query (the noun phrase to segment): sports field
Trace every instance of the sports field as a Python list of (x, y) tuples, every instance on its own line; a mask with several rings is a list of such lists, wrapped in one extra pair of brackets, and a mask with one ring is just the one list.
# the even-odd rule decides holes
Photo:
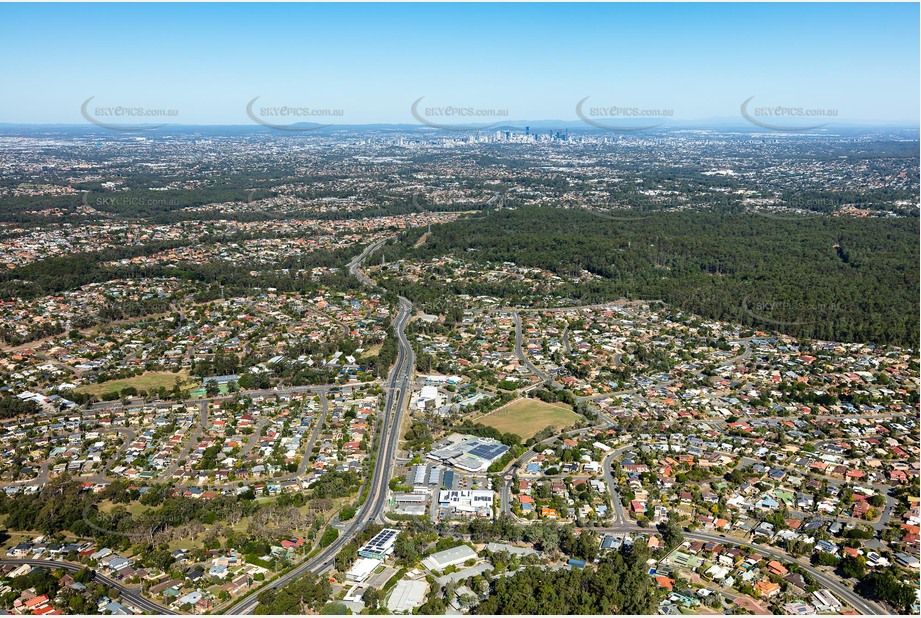
[(580, 417), (564, 404), (550, 404), (537, 399), (523, 398), (512, 402), (478, 420), (482, 424), (492, 427), (505, 433), (515, 433), (523, 439), (528, 439), (546, 427), (551, 425), (558, 429), (574, 425)]
[(143, 390), (147, 391), (154, 390), (162, 386), (168, 389), (172, 388), (177, 379), (188, 379), (188, 373), (184, 371), (179, 373), (165, 372), (149, 372), (129, 378), (113, 380), (101, 383), (78, 387), (75, 392), (86, 393), (98, 396), (113, 392), (119, 392), (126, 387), (133, 387), (140, 391)]

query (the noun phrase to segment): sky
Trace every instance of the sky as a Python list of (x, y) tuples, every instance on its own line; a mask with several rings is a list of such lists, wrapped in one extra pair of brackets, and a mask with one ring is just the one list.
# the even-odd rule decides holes
[[(89, 113), (100, 119), (99, 106), (176, 110), (170, 124), (250, 124), (252, 114), (272, 122), (311, 121), (340, 124), (419, 123), (410, 110), (413, 103), (424, 96), (416, 111), (438, 121), (437, 106), (484, 110), (509, 120), (577, 120), (576, 105), (588, 96), (584, 109), (600, 115), (609, 107), (663, 110), (674, 119), (739, 118), (741, 103), (753, 96), (753, 104), (835, 111), (837, 122), (919, 123), (919, 4), (816, 4), (214, 4), (0, 4), (0, 123), (86, 123), (80, 106), (92, 96)], [(294, 115), (272, 117), (272, 108), (299, 108)], [(308, 118), (304, 109), (340, 111)]]

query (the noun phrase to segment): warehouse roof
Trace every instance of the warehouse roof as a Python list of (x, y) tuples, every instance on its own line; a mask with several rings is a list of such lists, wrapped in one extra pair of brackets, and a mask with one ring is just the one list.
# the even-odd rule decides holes
[(417, 607), (423, 604), (428, 587), (428, 584), (424, 581), (404, 580), (398, 581), (387, 601), (387, 609), (394, 613), (405, 613), (410, 612)]
[(465, 545), (456, 547), (435, 553), (423, 560), (422, 563), (425, 567), (434, 570), (442, 570), (450, 566), (463, 563), (470, 559), (476, 559), (477, 555), (471, 548)]

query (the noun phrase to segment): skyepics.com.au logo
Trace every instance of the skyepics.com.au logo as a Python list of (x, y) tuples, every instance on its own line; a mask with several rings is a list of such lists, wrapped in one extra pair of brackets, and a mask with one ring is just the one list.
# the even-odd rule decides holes
[(828, 124), (827, 119), (833, 119), (838, 117), (839, 113), (837, 109), (827, 108), (811, 108), (799, 106), (777, 105), (756, 105), (751, 102), (756, 98), (752, 96), (745, 100), (740, 107), (741, 115), (750, 123), (759, 127), (775, 131), (788, 132), (807, 131), (822, 128)]
[[(741, 304), (743, 312), (758, 322), (776, 326), (800, 326), (813, 324), (830, 319), (841, 313), (845, 308), (844, 304), (823, 302), (764, 299), (757, 299), (749, 295), (744, 298)], [(798, 316), (809, 316), (808, 318)]]
[(442, 316), (450, 311), (465, 307), (464, 302), (454, 297), (439, 296), (436, 298), (430, 299), (420, 303), (417, 308), (424, 314), (430, 316)]
[(141, 208), (154, 207), (176, 207), (180, 205), (179, 199), (171, 198), (158, 198), (122, 195), (102, 195), (98, 194), (94, 195), (88, 191), (83, 193), (83, 205), (88, 207), (102, 209), (117, 207), (137, 207)]
[(340, 108), (322, 108), (305, 105), (256, 105), (261, 97), (256, 96), (246, 104), (246, 114), (254, 123), (277, 130), (293, 132), (318, 130), (332, 126), (336, 121), (341, 122), (344, 116), (344, 110)]
[(674, 110), (670, 108), (647, 108), (635, 106), (611, 105), (586, 105), (590, 97), (585, 97), (577, 103), (575, 108), (577, 116), (588, 125), (610, 131), (621, 131), (625, 132), (647, 130), (661, 126), (665, 121), (674, 117)]
[(173, 121), (179, 117), (179, 110), (174, 108), (150, 108), (133, 105), (91, 105), (96, 96), (92, 96), (85, 100), (81, 106), (81, 114), (89, 122), (106, 129), (124, 131), (146, 131), (158, 129), (169, 124), (163, 120)]
[(445, 105), (441, 106), (423, 105), (424, 96), (415, 100), (410, 109), (412, 116), (421, 123), (433, 128), (448, 130), (462, 131), (485, 130), (496, 126), (509, 119), (509, 110), (505, 108), (492, 108), (468, 106)]
[(102, 535), (127, 538), (131, 543), (153, 543), (162, 535), (183, 523), (178, 515), (171, 515), (161, 520), (146, 520), (141, 522), (124, 508), (117, 508), (110, 512), (100, 511), (96, 505), (90, 504), (84, 508), (82, 520), (87, 527), (95, 531), (96, 535)]

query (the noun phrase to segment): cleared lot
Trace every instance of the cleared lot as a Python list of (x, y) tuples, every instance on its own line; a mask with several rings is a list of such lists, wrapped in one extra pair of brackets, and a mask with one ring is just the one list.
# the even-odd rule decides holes
[(170, 372), (148, 372), (143, 374), (129, 378), (113, 380), (96, 384), (81, 386), (74, 391), (99, 396), (109, 393), (120, 393), (123, 388), (133, 387), (139, 391), (157, 390), (160, 386), (171, 390), (177, 380), (184, 380), (188, 378), (187, 372), (174, 373)]
[(537, 399), (523, 398), (512, 402), (478, 420), (482, 424), (492, 427), (500, 431), (517, 434), (523, 439), (529, 438), (548, 426), (552, 426), (558, 429), (574, 425), (580, 417), (564, 404), (550, 404)]

